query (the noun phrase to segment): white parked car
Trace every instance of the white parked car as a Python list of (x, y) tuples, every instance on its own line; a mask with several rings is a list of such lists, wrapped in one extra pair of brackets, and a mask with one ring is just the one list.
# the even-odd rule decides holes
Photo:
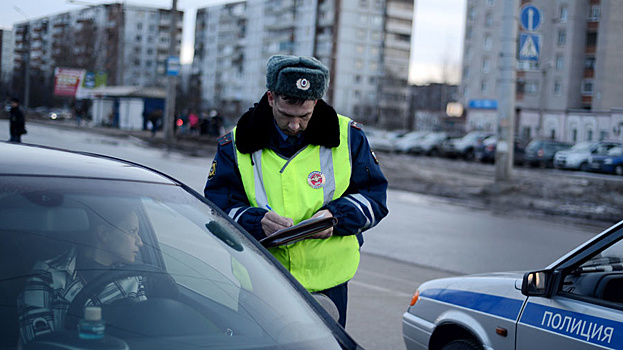
[(602, 155), (607, 154), (608, 151), (614, 147), (621, 146), (621, 143), (616, 141), (601, 141), (599, 142), (581, 142), (568, 149), (556, 152), (554, 159), (554, 167), (562, 169), (571, 169), (585, 171), (590, 170), (588, 159), (590, 155)]
[(413, 152), (413, 148), (415, 144), (423, 139), (429, 132), (423, 131), (414, 131), (406, 134), (396, 141), (396, 144), (394, 150), (399, 153), (409, 153)]

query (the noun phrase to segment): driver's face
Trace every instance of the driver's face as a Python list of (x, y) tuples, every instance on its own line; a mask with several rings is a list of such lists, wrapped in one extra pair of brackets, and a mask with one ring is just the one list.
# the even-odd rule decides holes
[(139, 230), (139, 223), (137, 215), (131, 211), (123, 220), (117, 224), (117, 229), (113, 228), (109, 239), (107, 248), (114, 257), (115, 262), (126, 264), (134, 263), (140, 247), (144, 245), (138, 234)]

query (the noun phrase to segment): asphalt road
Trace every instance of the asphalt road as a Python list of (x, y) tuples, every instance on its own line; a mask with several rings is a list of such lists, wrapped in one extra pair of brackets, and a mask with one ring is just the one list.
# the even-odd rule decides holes
[[(437, 198), (390, 190), (388, 196), (389, 216), (376, 227), (366, 232), (360, 269), (349, 285), (350, 300), (347, 330), (365, 349), (404, 349), (401, 332), (401, 318), (415, 290), (422, 282), (434, 278), (481, 272), (519, 270), (544, 267), (575, 246), (604, 229), (603, 224), (596, 225), (571, 223), (562, 220), (557, 222), (550, 219), (506, 216)], [(152, 148), (139, 139), (111, 137), (80, 130), (69, 130), (30, 123), (28, 127), (29, 133), (23, 138), (26, 142), (112, 155), (147, 165), (174, 176), (201, 193), (213, 155), (207, 154), (197, 157)], [(8, 130), (7, 121), (1, 120), (0, 130)]]

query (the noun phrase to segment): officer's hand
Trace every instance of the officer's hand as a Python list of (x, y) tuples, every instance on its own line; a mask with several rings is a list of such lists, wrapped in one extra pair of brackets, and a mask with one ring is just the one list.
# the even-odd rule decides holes
[(289, 218), (283, 217), (273, 211), (268, 211), (261, 220), (261, 225), (266, 236), (269, 236), (278, 230), (290, 227), (293, 225), (293, 219)]
[[(325, 239), (331, 237), (333, 233), (333, 227), (330, 228), (325, 230), (317, 233), (309, 237), (309, 238), (314, 239)], [(325, 210), (318, 211), (312, 218), (316, 218), (321, 216), (326, 217), (333, 217), (333, 215), (330, 211), (325, 209)]]

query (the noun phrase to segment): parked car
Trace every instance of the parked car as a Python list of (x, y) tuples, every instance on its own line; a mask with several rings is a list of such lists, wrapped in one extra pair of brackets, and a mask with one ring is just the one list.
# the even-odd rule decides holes
[(398, 134), (371, 128), (365, 128), (365, 133), (369, 143), (372, 150), (380, 152), (393, 152), (396, 143), (398, 138)]
[(540, 349), (622, 349), (623, 305), (623, 220), (588, 241), (542, 270), (526, 272), (495, 273), (433, 280), (423, 283), (416, 291), (407, 310), (403, 315), (403, 337), (408, 350), (421, 349), (452, 350), (513, 349), (519, 350)]
[(589, 167), (591, 171), (619, 175), (623, 175), (623, 146), (619, 146), (611, 149), (605, 155), (601, 154), (593, 155), (589, 156), (588, 163), (589, 161)]
[(590, 169), (588, 161), (589, 156), (594, 155), (604, 155), (611, 149), (617, 146), (621, 146), (621, 143), (616, 141), (601, 141), (599, 142), (580, 142), (569, 149), (556, 152), (554, 159), (554, 167), (562, 169), (569, 169), (587, 171)]
[(571, 148), (571, 144), (553, 140), (544, 140), (534, 139), (526, 147), (524, 155), (524, 164), (531, 166), (536, 166), (553, 167), (553, 162), (554, 156), (558, 151)]
[(493, 133), (480, 131), (472, 131), (460, 138), (451, 140), (445, 143), (442, 148), (442, 151), (444, 155), (451, 158), (455, 158), (459, 157), (468, 160), (473, 160), (475, 155), (474, 151), (477, 146), (481, 145), (483, 140), (493, 135), (491, 134)]
[(412, 153), (414, 145), (422, 140), (429, 133), (425, 131), (414, 131), (404, 135), (396, 141), (396, 144), (393, 150), (398, 153)]
[(432, 156), (441, 154), (441, 146), (443, 142), (449, 139), (449, 135), (445, 132), (431, 132), (424, 137), (420, 140), (414, 143), (411, 149), (411, 153), (418, 154), (424, 154), (428, 156)]
[[(482, 143), (476, 146), (474, 151), (476, 160), (485, 163), (495, 163), (495, 159), (497, 146), (497, 136), (490, 136), (482, 141)], [(523, 165), (524, 161), (524, 157), (526, 142), (522, 139), (518, 137), (514, 137), (513, 162), (516, 165)]]
[[(308, 293), (263, 246), (218, 208), (187, 186), (157, 171), (129, 162), (109, 157), (1, 142), (0, 189), (0, 349), (17, 349), (19, 328), (24, 325), (18, 317), (20, 310), (25, 318), (37, 311), (41, 316), (33, 321), (38, 335), (20, 349), (356, 349), (360, 348), (317, 300), (326, 302), (327, 298)], [(124, 251), (124, 264), (100, 267), (92, 261), (87, 271), (80, 268), (81, 251), (86, 256), (114, 251), (112, 245), (132, 239), (132, 251)], [(77, 328), (89, 304), (101, 306), (103, 340), (79, 339)], [(143, 285), (146, 297), (143, 301), (106, 303), (118, 286), (127, 285), (128, 278)], [(133, 213), (132, 229), (110, 220), (107, 214), (120, 208)], [(18, 307), (18, 298), (27, 289), (30, 294), (19, 305), (32, 305), (28, 308)], [(62, 290), (65, 278), (76, 278), (70, 289)], [(110, 243), (106, 251), (95, 245), (94, 240)], [(46, 311), (54, 297), (61, 299), (53, 310)], [(49, 273), (51, 266), (59, 266), (60, 274)], [(55, 291), (44, 288), (54, 282)], [(98, 310), (87, 313), (96, 318)], [(36, 262), (41, 270), (32, 269)], [(51, 294), (66, 291), (62, 296)], [(95, 335), (85, 332), (84, 337)]]
[(62, 109), (55, 109), (47, 113), (47, 117), (52, 120), (64, 120), (71, 119), (72, 115), (71, 111)]

